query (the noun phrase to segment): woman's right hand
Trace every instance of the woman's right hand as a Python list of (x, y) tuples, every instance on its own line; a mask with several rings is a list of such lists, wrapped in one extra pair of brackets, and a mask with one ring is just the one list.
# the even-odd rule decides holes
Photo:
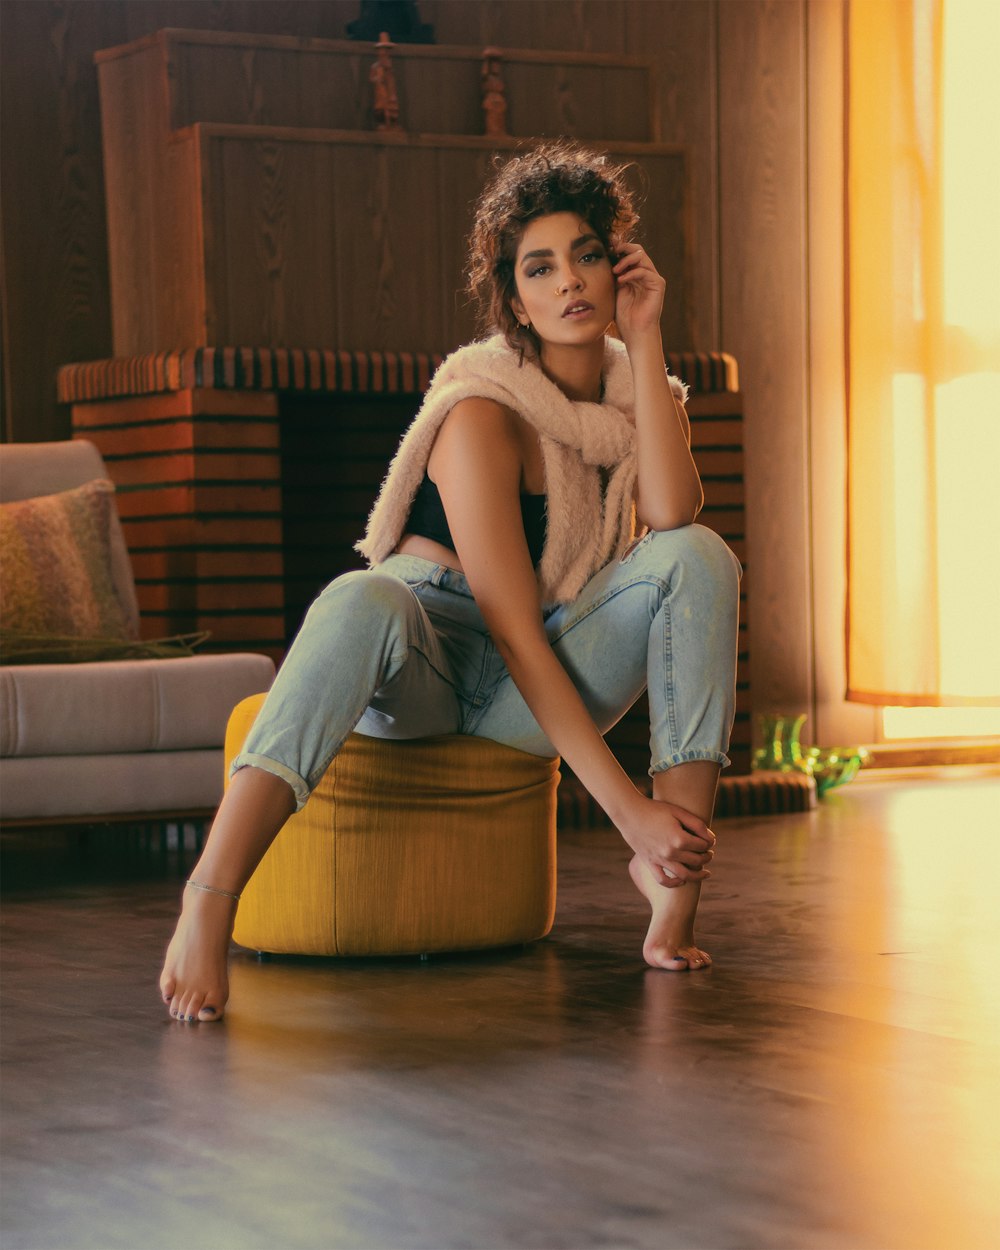
[(699, 817), (674, 804), (637, 795), (637, 802), (627, 818), (619, 822), (618, 828), (627, 843), (639, 857), (646, 862), (659, 882), (668, 888), (679, 887), (693, 881), (702, 881), (711, 875), (708, 866), (714, 856), (715, 834)]

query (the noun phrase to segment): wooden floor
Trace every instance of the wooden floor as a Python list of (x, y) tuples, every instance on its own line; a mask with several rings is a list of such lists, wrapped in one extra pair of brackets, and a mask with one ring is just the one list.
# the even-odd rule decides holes
[(610, 831), (561, 834), (559, 914), (551, 937), (527, 949), (428, 961), (259, 961), (245, 952), (234, 957), (232, 1010), (224, 1026), (187, 1026), (169, 1022), (154, 992), (159, 956), (170, 930), (178, 881), (133, 864), (115, 877), (92, 861), (67, 881), (54, 850), (49, 884), (24, 887), (24, 858), (11, 858), (4, 908), (3, 1250), (229, 1250), (316, 1248), (528, 1248), (647, 1247), (657, 1250), (976, 1250), (1000, 1243), (1000, 1083), (998, 1079), (1000, 916), (1000, 777), (937, 777), (899, 782), (860, 779), (809, 813), (720, 822), (715, 877), (703, 903), (701, 935), (717, 964), (702, 975), (647, 972), (638, 957), (645, 919), (625, 874), (626, 848)]

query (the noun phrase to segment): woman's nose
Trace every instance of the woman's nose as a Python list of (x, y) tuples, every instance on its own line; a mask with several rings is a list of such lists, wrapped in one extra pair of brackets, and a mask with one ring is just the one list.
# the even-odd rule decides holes
[(563, 294), (573, 290), (579, 290), (582, 286), (582, 280), (578, 274), (566, 273), (561, 277), (557, 288), (559, 293)]

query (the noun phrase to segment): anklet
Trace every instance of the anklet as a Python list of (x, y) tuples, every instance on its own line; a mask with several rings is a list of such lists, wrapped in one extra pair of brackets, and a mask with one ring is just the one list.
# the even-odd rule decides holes
[(187, 884), (192, 887), (199, 890), (223, 896), (237, 902), (240, 901), (241, 895), (197, 882), (192, 879), (188, 879)]

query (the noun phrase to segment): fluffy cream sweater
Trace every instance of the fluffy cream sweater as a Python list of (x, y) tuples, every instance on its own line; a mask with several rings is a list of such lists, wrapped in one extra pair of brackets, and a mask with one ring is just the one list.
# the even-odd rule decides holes
[[(538, 431), (543, 458), (547, 517), (546, 541), (537, 574), (544, 603), (571, 601), (602, 566), (625, 550), (635, 533), (634, 495), (637, 469), (632, 370), (623, 343), (606, 338), (603, 400), (599, 403), (571, 401), (527, 356), (522, 364), (500, 334), (461, 348), (446, 358), (435, 374), (420, 409), (402, 439), (369, 518), (365, 536), (355, 547), (375, 567), (391, 554), (401, 538), (440, 424), (460, 400), (473, 397), (489, 398), (518, 413)], [(669, 377), (673, 393), (684, 403), (688, 390), (677, 378)], [(602, 492), (601, 469), (607, 471), (607, 487)]]

